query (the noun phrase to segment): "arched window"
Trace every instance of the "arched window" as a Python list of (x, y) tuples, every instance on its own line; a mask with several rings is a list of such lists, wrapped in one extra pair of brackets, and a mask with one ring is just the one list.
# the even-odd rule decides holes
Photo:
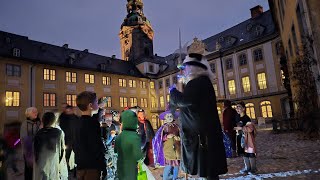
[(256, 119), (255, 111), (254, 106), (254, 104), (252, 103), (248, 103), (244, 106), (246, 106), (246, 112), (248, 116), (252, 119)]
[(272, 112), (271, 102), (269, 101), (264, 101), (260, 103), (260, 104), (262, 115), (264, 118), (271, 118), (273, 117)]

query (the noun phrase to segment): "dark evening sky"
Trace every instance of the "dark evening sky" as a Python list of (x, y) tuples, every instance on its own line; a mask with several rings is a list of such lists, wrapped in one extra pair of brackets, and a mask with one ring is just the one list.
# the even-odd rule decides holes
[[(26, 36), (30, 39), (60, 46), (67, 43), (70, 48), (81, 50), (88, 48), (90, 52), (108, 56), (115, 54), (120, 59), (120, 43), (118, 35), (121, 23), (126, 15), (126, 0), (30, 0), (0, 0), (0, 30)], [(155, 32), (154, 43), (154, 52), (161, 56), (165, 56), (175, 51), (179, 47), (178, 38), (179, 27), (181, 29), (182, 43), (191, 42), (194, 37), (204, 39), (222, 31), (250, 18), (250, 8), (259, 5), (263, 6), (265, 11), (269, 9), (267, 0), (201, 0), (197, 1), (193, 0), (144, 0), (144, 13), (150, 21)]]

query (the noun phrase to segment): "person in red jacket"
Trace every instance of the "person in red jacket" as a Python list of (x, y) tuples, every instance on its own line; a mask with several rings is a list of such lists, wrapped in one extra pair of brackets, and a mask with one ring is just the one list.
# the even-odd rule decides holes
[(236, 151), (236, 131), (235, 133), (234, 127), (236, 127), (236, 122), (237, 114), (236, 110), (231, 107), (231, 101), (227, 100), (225, 100), (224, 103), (223, 120), (223, 128), (225, 132), (229, 137), (230, 138), (233, 152), (234, 155)]

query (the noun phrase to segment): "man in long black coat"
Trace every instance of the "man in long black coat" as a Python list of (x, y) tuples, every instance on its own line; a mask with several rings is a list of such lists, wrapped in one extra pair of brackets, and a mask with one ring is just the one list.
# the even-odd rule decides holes
[(184, 61), (184, 67), (185, 85), (184, 92), (181, 92), (174, 88), (170, 89), (170, 100), (172, 105), (180, 108), (181, 133), (182, 149), (182, 168), (187, 174), (196, 175), (209, 179), (219, 179), (218, 175), (226, 173), (227, 169), (226, 156), (223, 141), (222, 131), (217, 110), (215, 92), (210, 77), (212, 75), (207, 60), (199, 54), (189, 54)]

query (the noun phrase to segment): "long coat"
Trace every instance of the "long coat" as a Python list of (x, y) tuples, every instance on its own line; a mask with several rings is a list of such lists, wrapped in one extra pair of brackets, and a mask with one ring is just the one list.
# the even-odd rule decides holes
[(60, 164), (63, 160), (64, 154), (64, 133), (60, 129), (51, 127), (47, 127), (40, 129), (37, 133), (34, 138), (34, 159), (33, 178), (35, 180), (41, 180), (45, 179), (52, 180), (56, 180), (60, 179), (62, 171)]
[(141, 149), (141, 142), (140, 137), (136, 132), (138, 125), (138, 120), (136, 114), (130, 110), (126, 110), (121, 114), (122, 126), (122, 132), (117, 137), (115, 141), (115, 151), (118, 155), (117, 168), (117, 172), (119, 180), (136, 180), (138, 172), (137, 167), (137, 162), (143, 158), (143, 155)]
[(181, 133), (182, 149), (182, 169), (187, 173), (193, 175), (198, 175), (201, 177), (214, 177), (220, 174), (223, 174), (227, 172), (227, 167), (226, 156), (223, 141), (223, 137), (217, 109), (215, 93), (210, 79), (206, 76), (201, 76), (188, 82), (183, 93), (182, 93), (175, 89), (171, 90), (170, 95), (171, 104), (180, 108)]

